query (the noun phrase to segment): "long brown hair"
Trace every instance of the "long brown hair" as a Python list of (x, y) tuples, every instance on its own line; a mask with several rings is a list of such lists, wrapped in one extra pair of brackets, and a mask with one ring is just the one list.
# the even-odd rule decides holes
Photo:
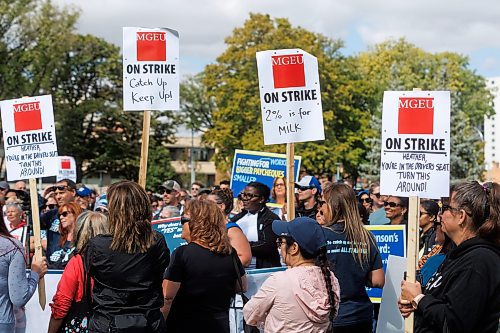
[(226, 220), (224, 214), (214, 202), (197, 200), (193, 200), (188, 202), (185, 209), (190, 218), (189, 225), (191, 240), (200, 243), (208, 248), (211, 252), (222, 254), (231, 254), (232, 250), (226, 228)]
[[(346, 184), (340, 183), (333, 183), (327, 185), (323, 191), (323, 197), (329, 211), (329, 218), (325, 225), (327, 227), (338, 222), (344, 221), (346, 238), (350, 244), (351, 251), (356, 261), (363, 266), (369, 264), (370, 258), (370, 252), (371, 244), (376, 245), (374, 238), (369, 231), (365, 229), (361, 219), (357, 204), (356, 196), (352, 188)], [(365, 244), (366, 248), (363, 246)]]
[[(73, 230), (73, 239), (74, 241), (76, 230), (76, 221), (82, 210), (80, 206), (74, 202), (70, 202), (68, 203), (62, 204), (58, 209), (58, 214), (61, 214), (66, 208), (66, 211), (70, 211), (73, 215), (75, 220), (75, 227)], [(65, 246), (64, 245), (67, 240), (70, 230), (67, 229), (62, 227), (62, 223), (60, 222), (58, 227), (60, 235), (61, 235), (60, 239), (59, 244), (60, 247)], [(60, 216), (59, 219), (60, 221)]]
[(150, 201), (146, 192), (141, 186), (134, 182), (130, 181), (121, 181), (111, 185), (108, 190), (107, 195), (109, 216), (108, 214), (109, 230), (112, 237), (111, 250), (125, 252), (131, 254), (139, 252), (142, 253), (146, 252), (154, 243), (154, 233), (151, 223), (152, 211)]

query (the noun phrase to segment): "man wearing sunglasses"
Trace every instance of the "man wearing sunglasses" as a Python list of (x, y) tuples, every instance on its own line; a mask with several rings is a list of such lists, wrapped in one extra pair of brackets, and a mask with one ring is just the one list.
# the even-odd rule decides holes
[[(49, 259), (53, 252), (58, 248), (58, 244), (60, 240), (59, 227), (60, 220), (58, 214), (58, 207), (56, 207), (40, 215), (40, 224), (42, 232), (42, 239), (46, 238), (47, 242), (46, 255)], [(62, 179), (53, 186), (53, 190), (55, 194), (55, 198), (58, 206), (69, 203), (75, 201), (76, 191), (76, 183), (69, 179)], [(45, 231), (45, 238), (43, 234)]]
[[(181, 215), (183, 211), (183, 207), (180, 202), (181, 198), (181, 193), (180, 195), (181, 187), (177, 181), (173, 180), (168, 180), (158, 187), (158, 191), (162, 196), (163, 202), (163, 206), (174, 206), (178, 208)], [(158, 213), (154, 218), (157, 219), (161, 218)]]
[(298, 195), (298, 199), (299, 203), (296, 209), (296, 217), (303, 217), (301, 216), (309, 217), (316, 220), (316, 214), (318, 210), (318, 200), (321, 195), (322, 190), (321, 186), (319, 182), (315, 177), (310, 175), (306, 175), (297, 183), (295, 183), (295, 187), (297, 191)]
[(370, 186), (369, 191), (369, 195), (372, 202), (371, 206), (372, 212), (369, 216), (369, 225), (383, 225), (388, 223), (391, 221), (387, 218), (384, 208), (384, 201), (387, 197), (380, 194), (380, 184), (377, 182), (373, 182)]

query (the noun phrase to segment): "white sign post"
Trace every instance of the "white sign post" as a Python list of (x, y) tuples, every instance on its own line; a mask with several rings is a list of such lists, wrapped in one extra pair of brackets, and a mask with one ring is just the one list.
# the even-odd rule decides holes
[(450, 162), (450, 93), (446, 91), (385, 91), (383, 103), (380, 182), (382, 194), (411, 197), (416, 196), (427, 198), (440, 198), (449, 196)]
[(265, 145), (323, 140), (325, 139), (324, 133), (320, 86), (317, 59), (303, 50), (297, 49), (285, 49), (283, 50), (273, 50), (257, 52), (257, 60), (264, 140)]
[(57, 182), (63, 179), (69, 179), (76, 183), (77, 179), (76, 162), (73, 156), (59, 156), (58, 163), (58, 172), (56, 178)]
[(150, 125), (150, 110), (179, 110), (179, 35), (177, 31), (166, 28), (155, 28), (123, 27), (123, 95), (125, 111), (144, 111), (140, 166), (139, 175), (139, 184), (146, 187), (146, 180)]
[(321, 140), (325, 140), (317, 58), (300, 49), (282, 49), (257, 52), (256, 56), (257, 60), (264, 140), (264, 145), (287, 143), (287, 215), (289, 220), (293, 219), (295, 214), (294, 201), (294, 142), (301, 142)]
[[(411, 91), (386, 91), (384, 94), (382, 124), (381, 164), (381, 194), (409, 197), (408, 218), (408, 252), (406, 278), (409, 282), (415, 282), (418, 257), (419, 233), (418, 229), (420, 197), (429, 198), (447, 197), (449, 193), (450, 163), (450, 93), (446, 91), (422, 91), (418, 88)], [(405, 322), (405, 332), (413, 332), (413, 314)]]
[[(36, 178), (55, 176), (57, 172), (57, 148), (54, 121), (52, 98), (49, 94), (36, 97), (28, 97), (0, 102), (5, 155), (7, 174), (7, 180), (14, 181), (29, 178), (29, 182), (35, 249), (35, 257), (40, 258), (42, 254)], [(45, 286), (44, 279), (40, 278), (38, 288), (40, 306), (44, 309), (46, 302)]]

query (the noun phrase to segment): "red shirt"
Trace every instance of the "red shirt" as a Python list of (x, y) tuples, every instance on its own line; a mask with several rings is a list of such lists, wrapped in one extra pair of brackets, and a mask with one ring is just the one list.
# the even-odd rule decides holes
[[(66, 317), (73, 301), (79, 301), (83, 298), (84, 280), (84, 276), (83, 261), (81, 255), (78, 254), (70, 259), (64, 270), (57, 287), (57, 290), (50, 305), (52, 312), (52, 318), (59, 319)], [(91, 288), (93, 285), (93, 280), (91, 280)]]

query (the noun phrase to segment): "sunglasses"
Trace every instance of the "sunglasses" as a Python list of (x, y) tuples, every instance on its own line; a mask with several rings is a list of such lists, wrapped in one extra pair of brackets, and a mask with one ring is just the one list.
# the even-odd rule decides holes
[(296, 188), (301, 191), (303, 191), (310, 190), (315, 188), (315, 186), (297, 186), (294, 188)]
[(51, 210), (55, 208), (57, 205), (55, 204), (46, 204), (48, 205), (44, 205), (44, 208)]
[(359, 200), (363, 203), (372, 203), (372, 199), (368, 198), (363, 198)]
[(380, 198), (381, 195), (380, 192), (378, 193), (370, 193), (373, 195), (377, 198)]
[(162, 194), (167, 193), (165, 194), (170, 194), (174, 191), (170, 189), (166, 189), (162, 188), (158, 190), (160, 191), (159, 192)]
[(65, 191), (70, 187), (67, 185), (57, 185), (59, 186), (54, 186), (53, 189), (54, 191), (58, 190), (61, 191)]
[(384, 201), (384, 207), (388, 206), (392, 208), (399, 207), (397, 206), (401, 207), (401, 205), (394, 202), (392, 202)]
[(65, 211), (61, 213), (60, 212), (59, 217), (66, 217), (70, 214), (74, 214), (73, 213), (69, 211)]
[(101, 207), (99, 207), (95, 209), (95, 212), (98, 212), (103, 214), (107, 214), (108, 212), (107, 208)]
[(199, 188), (191, 188), (192, 191), (198, 191), (201, 189)]
[(191, 219), (185, 216), (181, 216), (181, 221), (180, 219), (181, 225), (185, 225), (184, 224), (191, 221)]
[(238, 199), (243, 200), (243, 201), (250, 200), (254, 198), (257, 198), (262, 197), (258, 194), (254, 194), (243, 192), (242, 192), (238, 195)]
[(325, 203), (326, 205), (326, 201), (319, 199), (317, 201), (319, 207), (322, 207)]

